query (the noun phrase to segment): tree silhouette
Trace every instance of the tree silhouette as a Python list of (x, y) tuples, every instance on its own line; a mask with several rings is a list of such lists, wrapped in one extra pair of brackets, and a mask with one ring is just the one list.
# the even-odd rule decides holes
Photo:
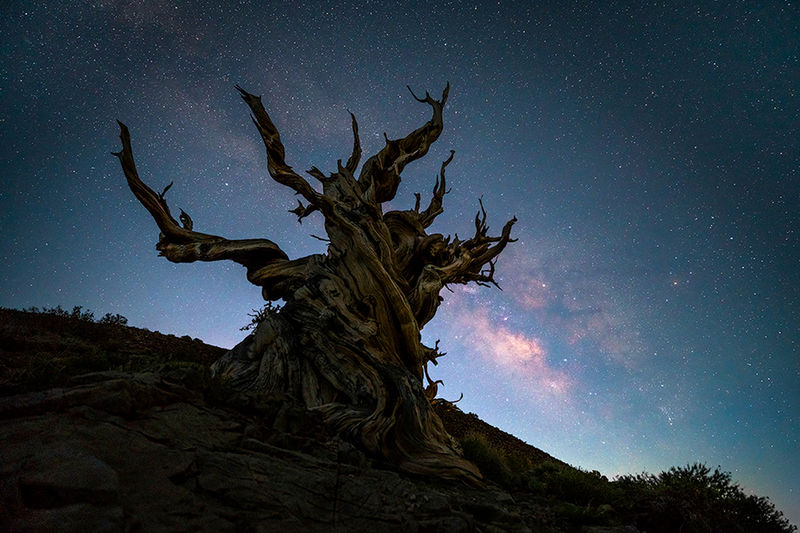
[(442, 163), (428, 206), (422, 210), (418, 193), (414, 209), (383, 211), (383, 204), (395, 197), (405, 166), (425, 155), (443, 130), (442, 113), (449, 93), (449, 84), (438, 101), (426, 93), (424, 98), (412, 97), (432, 107), (431, 119), (401, 139), (386, 140), (383, 149), (365, 161), (356, 177), (361, 155), (357, 122), (352, 113), (353, 149), (344, 166), (339, 159), (336, 172), (328, 175), (314, 167), (306, 173), (321, 184), (321, 192), (288, 165), (279, 133), (258, 97), (238, 87), (267, 150), (269, 175), (304, 199), (292, 212), (301, 220), (316, 210), (322, 214), (328, 238), (327, 253), (291, 259), (273, 242), (266, 239), (233, 240), (195, 231), (191, 217), (181, 210), (180, 225), (171, 214), (164, 196), (171, 184), (158, 195), (139, 178), (132, 152), (128, 128), (120, 122), (122, 150), (117, 153), (131, 191), (152, 216), (161, 231), (156, 249), (171, 262), (232, 260), (246, 267), (248, 281), (261, 287), (265, 301), (285, 301), (279, 312), (269, 313), (255, 331), (213, 365), (213, 371), (241, 389), (284, 392), (323, 415), (332, 429), (372, 454), (392, 462), (408, 472), (479, 482), (480, 474), (474, 465), (462, 458), (457, 446), (431, 408), (437, 384), (429, 379), (426, 366), (444, 354), (421, 343), (420, 329), (432, 319), (442, 299), (438, 293), (449, 284), (494, 285), (495, 259), (509, 242), (514, 218), (506, 223), (499, 236), (489, 236), (483, 204), (475, 218), (475, 234), (465, 241), (425, 231), (443, 211), (442, 202), (447, 191), (445, 171), (454, 154)]

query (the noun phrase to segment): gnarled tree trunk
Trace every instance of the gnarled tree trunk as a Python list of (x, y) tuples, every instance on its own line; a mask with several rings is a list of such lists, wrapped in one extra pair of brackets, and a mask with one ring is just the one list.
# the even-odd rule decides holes
[(365, 162), (356, 178), (361, 152), (357, 124), (353, 116), (354, 149), (345, 165), (329, 176), (314, 167), (307, 173), (321, 183), (321, 193), (285, 163), (285, 146), (259, 98), (239, 88), (266, 147), (270, 176), (305, 199), (293, 212), (301, 219), (317, 210), (323, 215), (329, 242), (327, 253), (292, 260), (273, 242), (265, 239), (233, 240), (194, 231), (191, 218), (181, 211), (181, 226), (170, 213), (163, 193), (157, 194), (139, 179), (133, 159), (128, 129), (120, 122), (123, 150), (117, 153), (132, 191), (151, 214), (162, 232), (156, 249), (172, 262), (231, 260), (246, 266), (248, 280), (261, 288), (266, 301), (283, 300), (286, 304), (259, 324), (254, 332), (214, 364), (213, 370), (243, 389), (286, 392), (313, 409), (321, 411), (333, 429), (376, 456), (389, 460), (409, 472), (479, 482), (480, 472), (464, 458), (429, 405), (437, 391), (427, 374), (427, 364), (443, 354), (421, 343), (420, 330), (434, 315), (441, 300), (439, 292), (448, 283), (494, 284), (494, 260), (509, 241), (514, 218), (506, 224), (499, 237), (489, 237), (483, 205), (475, 220), (475, 236), (465, 241), (425, 232), (442, 210), (442, 199), (446, 193), (445, 170), (453, 155), (443, 163), (428, 207), (420, 211), (420, 195), (413, 210), (383, 212), (381, 204), (395, 197), (405, 165), (425, 155), (442, 130), (442, 111), (448, 95), (449, 85), (439, 101), (427, 95), (415, 99), (432, 107), (432, 119), (402, 139), (386, 140), (386, 146)]

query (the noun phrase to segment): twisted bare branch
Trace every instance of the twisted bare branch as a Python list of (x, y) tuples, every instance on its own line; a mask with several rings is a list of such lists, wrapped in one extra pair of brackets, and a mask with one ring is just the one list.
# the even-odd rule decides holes
[(499, 237), (487, 237), (486, 213), (481, 201), (481, 210), (476, 217), (476, 233), (474, 237), (464, 242), (456, 240), (451, 246), (452, 261), (440, 269), (444, 284), (457, 283), (463, 284), (471, 282), (476, 282), (480, 284), (489, 284), (499, 287), (494, 278), (495, 269), (494, 260), (503, 250), (508, 243), (517, 241), (510, 236), (512, 227), (517, 221), (515, 216), (505, 224)]
[(407, 164), (424, 156), (433, 142), (437, 140), (443, 128), (442, 113), (449, 91), (449, 82), (443, 92), (441, 100), (437, 101), (427, 93), (424, 99), (418, 98), (412, 91), (412, 95), (417, 101), (429, 104), (433, 110), (433, 117), (422, 126), (401, 139), (389, 140), (387, 136), (385, 147), (365, 162), (359, 175), (358, 182), (364, 192), (365, 200), (375, 204), (379, 204), (393, 199), (395, 195), (401, 179), (400, 175)]
[[(432, 196), (429, 206), (425, 210), (419, 214), (419, 221), (424, 228), (429, 227), (437, 216), (443, 212), (442, 199), (449, 191), (446, 187), (445, 170), (452, 160), (455, 152), (451, 149), (450, 156), (441, 165), (440, 173), (437, 177)], [(416, 202), (415, 211), (418, 211), (419, 201), (419, 195)]]
[(268, 171), (275, 181), (290, 188), (305, 198), (307, 202), (324, 212), (328, 212), (331, 204), (323, 195), (319, 193), (303, 178), (293, 171), (292, 167), (285, 162), (285, 149), (277, 129), (263, 106), (260, 97), (249, 93), (237, 85), (236, 89), (240, 92), (243, 99), (250, 108), (252, 113), (251, 117), (261, 136), (266, 149), (268, 160)]
[(231, 260), (252, 269), (257, 268), (276, 262), (288, 260), (288, 256), (272, 241), (265, 239), (229, 240), (219, 236), (192, 231), (193, 221), (182, 209), (180, 218), (183, 223), (182, 228), (172, 216), (164, 196), (172, 184), (168, 185), (160, 194), (156, 193), (140, 179), (135, 163), (131, 146), (130, 132), (126, 125), (119, 121), (122, 151), (113, 153), (120, 161), (129, 186), (135, 196), (149, 212), (161, 231), (160, 239), (156, 247), (164, 257), (173, 262), (183, 262)]
[(358, 125), (354, 114), (350, 112), (354, 139), (353, 149), (351, 155), (346, 163), (345, 168), (352, 174), (354, 173), (359, 164), (362, 152), (360, 142), (358, 130)]

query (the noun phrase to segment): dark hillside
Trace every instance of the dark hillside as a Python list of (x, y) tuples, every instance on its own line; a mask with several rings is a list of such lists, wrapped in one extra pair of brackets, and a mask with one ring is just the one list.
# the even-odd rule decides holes
[[(107, 370), (119, 370), (135, 372), (154, 371), (179, 362), (188, 362), (209, 365), (228, 350), (185, 336), (181, 337), (117, 324), (105, 324), (69, 316), (4, 309), (0, 309), (0, 395), (28, 392), (66, 385), (75, 374)], [(482, 435), (489, 444), (528, 458), (531, 462), (558, 461), (548, 454), (495, 427), (484, 422), (472, 413), (464, 413), (454, 405), (446, 402), (438, 402), (435, 407), (450, 434), (460, 440), (470, 436)]]
[(698, 465), (653, 475), (628, 476), (612, 483), (597, 473), (576, 469), (442, 400), (433, 405), (447, 429), (485, 476), (486, 489), (404, 474), (329, 433), (319, 414), (284, 396), (236, 392), (209, 375), (209, 365), (227, 351), (194, 339), (127, 327), (123, 316), (105, 317), (99, 322), (78, 307), (70, 314), (59, 308), (40, 313), (0, 309), (0, 531), (179, 531), (240, 532), (383, 531), (478, 532), (482, 531), (632, 533), (639, 531), (756, 532), (788, 533), (795, 530), (766, 499), (745, 495), (727, 474)]
[[(185, 336), (179, 337), (117, 324), (105, 324), (69, 316), (4, 309), (0, 309), (0, 395), (28, 392), (66, 385), (75, 374), (107, 370), (119, 370), (135, 372), (154, 371), (179, 362), (188, 362), (209, 365), (228, 350)], [(548, 460), (566, 465), (546, 453), (499, 429), (484, 422), (472, 413), (464, 413), (454, 405), (444, 401), (436, 403), (435, 408), (450, 434), (458, 440), (477, 435), (482, 436), (490, 445), (527, 459), (534, 465)]]
[(0, 395), (5, 395), (38, 390), (65, 385), (71, 377), (78, 374), (104, 370), (146, 371), (155, 370), (164, 365), (183, 361), (209, 365), (228, 350), (205, 344), (199, 339), (193, 339), (187, 336), (177, 337), (112, 323), (95, 322), (89, 318), (90, 313), (75, 313), (75, 318), (69, 313), (39, 313), (0, 308)]

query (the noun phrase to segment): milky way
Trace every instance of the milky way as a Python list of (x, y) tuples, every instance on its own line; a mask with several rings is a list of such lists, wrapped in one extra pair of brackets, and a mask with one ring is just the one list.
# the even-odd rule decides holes
[(233, 238), (268, 237), (294, 257), (323, 251), (321, 218), (295, 222), (293, 195), (269, 179), (260, 140), (233, 85), (261, 95), (287, 146), (287, 161), (297, 169), (334, 170), (350, 149), (349, 110), (358, 118), (365, 155), (422, 124), (430, 113), (405, 88), (437, 94), (451, 82), (444, 133), (425, 158), (409, 166), (392, 208), (413, 207), (414, 192), (429, 193), (441, 162), (455, 149), (444, 210), (432, 230), (468, 235), (481, 196), (494, 231), (516, 214), (515, 242), (499, 260), (496, 275), (504, 290), (455, 286), (422, 337), (449, 353), (433, 371), (445, 398), (465, 397), (458, 406), (577, 466), (613, 475), (666, 469), (698, 460), (731, 472), (746, 489), (771, 498), (795, 523), (800, 522), (800, 356), (800, 259), (798, 237), (800, 198), (798, 7), (795, 3), (699, 2), (690, 7), (615, 3), (560, 3), (431, 2), (400, 9), (392, 2), (357, 2), (352, 5), (294, 2), (289, 10), (250, 3), (102, 2), (4, 2), (0, 24), (0, 258), (0, 306), (80, 306), (127, 316), (131, 324), (229, 347), (242, 339), (248, 311), (261, 305), (259, 293), (236, 264), (173, 265), (156, 256), (157, 227), (127, 189), (118, 161), (108, 153), (119, 149), (117, 118), (129, 125), (140, 173), (157, 190), (174, 181), (167, 200), (191, 214), (197, 230)]

